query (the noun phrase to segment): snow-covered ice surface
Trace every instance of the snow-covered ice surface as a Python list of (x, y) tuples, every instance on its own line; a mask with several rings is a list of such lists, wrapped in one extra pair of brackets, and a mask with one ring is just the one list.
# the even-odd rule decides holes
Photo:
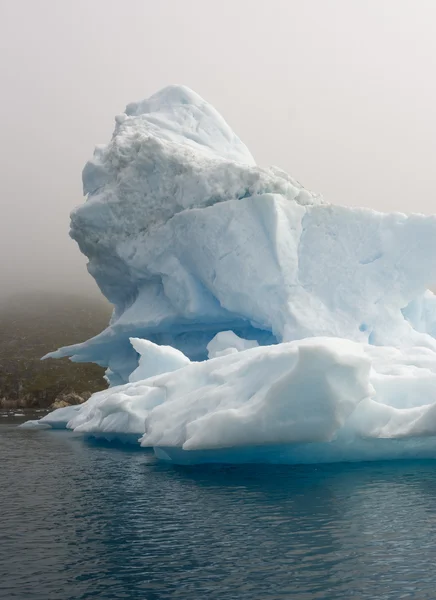
[(158, 456), (180, 462), (226, 461), (309, 462), (409, 456), (436, 456), (436, 297), (428, 289), (436, 280), (436, 216), (389, 214), (328, 204), (276, 167), (265, 169), (257, 167), (251, 153), (215, 110), (187, 87), (170, 86), (143, 102), (132, 104), (117, 119), (111, 143), (98, 147), (82, 173), (87, 201), (71, 214), (71, 234), (89, 259), (89, 271), (115, 309), (108, 328), (92, 340), (53, 352), (52, 357), (70, 356), (75, 361), (91, 361), (106, 367), (110, 387), (82, 405), (46, 416), (40, 424), (53, 427), (65, 426), (89, 435), (120, 436), (154, 447)]

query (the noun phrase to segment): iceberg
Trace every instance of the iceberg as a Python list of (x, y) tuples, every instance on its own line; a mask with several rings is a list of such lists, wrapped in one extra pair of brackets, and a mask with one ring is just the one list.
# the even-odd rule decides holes
[(110, 388), (95, 394), (77, 410), (45, 416), (39, 423), (45, 427), (67, 427), (83, 434), (132, 441), (154, 449), (158, 457), (176, 462), (314, 462), (436, 456), (436, 296), (429, 290), (436, 279), (436, 217), (417, 214), (385, 213), (330, 204), (277, 167), (262, 168), (217, 111), (194, 92), (183, 86), (169, 86), (145, 101), (130, 104), (117, 119), (110, 144), (98, 147), (82, 172), (86, 201), (71, 214), (71, 235), (88, 259), (88, 270), (114, 308), (109, 326), (94, 338), (47, 355), (103, 365)]

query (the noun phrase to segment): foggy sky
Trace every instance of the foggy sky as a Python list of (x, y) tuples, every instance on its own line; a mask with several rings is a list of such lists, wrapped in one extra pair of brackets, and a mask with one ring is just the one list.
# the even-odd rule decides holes
[(90, 292), (96, 287), (85, 268), (86, 261), (68, 235), (70, 209), (82, 202), (81, 171), (96, 144), (109, 142), (116, 114), (123, 111), (127, 103), (147, 97), (172, 82), (188, 85), (216, 107), (250, 149), (260, 166), (279, 165), (308, 188), (339, 204), (368, 206), (381, 210), (435, 212), (436, 74), (435, 2), (429, 0), (15, 0), (0, 0), (1, 142), (0, 293), (44, 287)]

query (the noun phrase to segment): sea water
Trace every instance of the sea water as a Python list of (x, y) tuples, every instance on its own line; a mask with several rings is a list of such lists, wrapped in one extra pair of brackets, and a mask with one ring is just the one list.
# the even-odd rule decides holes
[(183, 600), (270, 599), (364, 599), (436, 598), (436, 461), (345, 464), (314, 466), (225, 466), (177, 467), (158, 462), (152, 452), (89, 442), (67, 431), (25, 431), (12, 423), (0, 425), (0, 599), (67, 600), (104, 599), (144, 600), (177, 599)]

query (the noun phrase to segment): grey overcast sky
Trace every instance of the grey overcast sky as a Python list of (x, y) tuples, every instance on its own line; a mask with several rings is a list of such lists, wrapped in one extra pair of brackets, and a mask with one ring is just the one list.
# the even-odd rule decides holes
[(81, 170), (96, 144), (110, 140), (115, 114), (122, 112), (128, 102), (145, 98), (171, 82), (189, 85), (218, 109), (251, 150), (260, 166), (279, 165), (308, 187), (338, 204), (369, 206), (381, 210), (435, 212), (436, 74), (436, 2), (427, 0), (0, 0), (1, 154), (0, 289), (4, 292), (44, 287), (91, 292), (94, 285), (84, 266), (86, 261), (68, 235), (70, 210), (82, 201)]

